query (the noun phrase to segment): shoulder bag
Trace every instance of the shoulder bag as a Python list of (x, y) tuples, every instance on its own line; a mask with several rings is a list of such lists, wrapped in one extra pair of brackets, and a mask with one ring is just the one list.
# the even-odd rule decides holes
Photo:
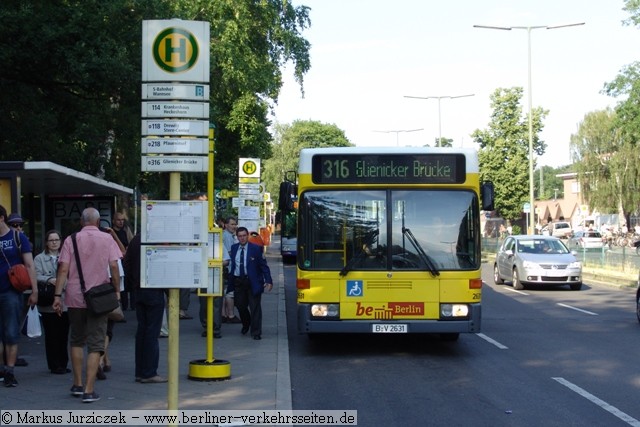
[[(3, 249), (2, 253), (9, 267), (8, 274), (10, 283), (17, 291), (21, 293), (27, 290), (31, 289), (31, 279), (28, 270), (25, 265), (21, 262), (15, 265), (11, 266)], [(19, 241), (19, 236), (17, 235), (17, 231), (13, 230), (13, 237), (20, 256), (22, 255), (21, 249), (21, 245)]]
[(76, 239), (76, 235), (74, 232), (71, 236), (75, 254), (75, 259), (78, 270), (82, 292), (84, 296), (85, 302), (88, 310), (97, 315), (101, 315), (109, 313), (119, 307), (119, 302), (115, 293), (115, 289), (111, 283), (105, 283), (86, 290)]

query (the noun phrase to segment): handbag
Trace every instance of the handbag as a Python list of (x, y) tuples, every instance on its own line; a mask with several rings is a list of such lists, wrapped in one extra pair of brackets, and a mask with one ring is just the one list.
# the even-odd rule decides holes
[(110, 312), (119, 307), (119, 302), (115, 293), (115, 289), (111, 283), (104, 283), (86, 290), (76, 239), (76, 235), (74, 232), (71, 236), (75, 254), (75, 259), (80, 280), (81, 288), (85, 301), (88, 310), (97, 315), (102, 315)]
[(118, 305), (115, 309), (108, 313), (107, 319), (116, 322), (120, 322), (125, 319), (124, 318), (124, 313), (120, 305)]
[(38, 296), (37, 305), (40, 306), (50, 306), (54, 303), (55, 290), (55, 286), (47, 281), (37, 281), (38, 292)]
[[(28, 270), (25, 265), (21, 263), (11, 266), (6, 255), (2, 249), (3, 256), (9, 267), (8, 274), (9, 280), (11, 284), (17, 291), (21, 293), (27, 290), (31, 290), (31, 279)], [(14, 230), (14, 241), (18, 250), (21, 256), (21, 248), (18, 235), (17, 237), (18, 232)]]

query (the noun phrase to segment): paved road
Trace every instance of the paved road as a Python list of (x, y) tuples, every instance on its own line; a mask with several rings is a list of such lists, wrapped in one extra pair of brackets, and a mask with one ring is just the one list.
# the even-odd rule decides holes
[(458, 343), (445, 343), (434, 337), (406, 336), (335, 336), (317, 343), (296, 334), (293, 312), (295, 292), (291, 272), (284, 268), (288, 316), (293, 409), (357, 409), (359, 425), (371, 426), (444, 425), (479, 426), (573, 426), (596, 425), (609, 426), (640, 425), (640, 408), (637, 404), (640, 381), (637, 371), (637, 356), (640, 350), (632, 289), (586, 284), (581, 292), (566, 289), (514, 291), (509, 285), (493, 286), (491, 266), (485, 265), (483, 278), (487, 284), (483, 290), (483, 334), (462, 335)]

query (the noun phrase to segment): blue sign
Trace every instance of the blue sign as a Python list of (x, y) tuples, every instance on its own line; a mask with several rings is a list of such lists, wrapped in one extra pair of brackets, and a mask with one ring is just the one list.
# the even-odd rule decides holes
[(363, 296), (363, 282), (360, 280), (348, 280), (346, 283), (346, 288), (347, 296), (352, 297), (359, 297)]

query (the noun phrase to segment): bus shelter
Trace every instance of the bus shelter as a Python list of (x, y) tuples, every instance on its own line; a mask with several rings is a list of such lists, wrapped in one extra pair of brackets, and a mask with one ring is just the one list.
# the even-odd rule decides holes
[(47, 230), (54, 228), (60, 231), (64, 238), (80, 228), (79, 221), (82, 210), (87, 207), (94, 207), (100, 212), (102, 225), (110, 226), (113, 213), (119, 208), (116, 204), (119, 197), (131, 197), (134, 193), (133, 189), (72, 169), (48, 161), (0, 161), (0, 204), (6, 208), (9, 213), (18, 212), (26, 222), (25, 232), (38, 251), (42, 249), (42, 241)]

